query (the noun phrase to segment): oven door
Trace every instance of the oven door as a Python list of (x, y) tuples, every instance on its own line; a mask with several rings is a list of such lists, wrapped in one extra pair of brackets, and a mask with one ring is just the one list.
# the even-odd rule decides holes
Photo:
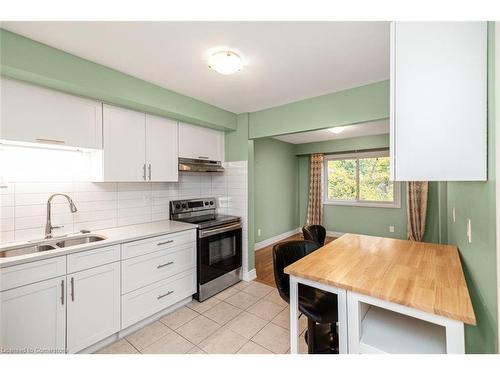
[(220, 227), (205, 229), (199, 231), (198, 251), (198, 284), (204, 284), (240, 267), (242, 263), (242, 229), (240, 223)]

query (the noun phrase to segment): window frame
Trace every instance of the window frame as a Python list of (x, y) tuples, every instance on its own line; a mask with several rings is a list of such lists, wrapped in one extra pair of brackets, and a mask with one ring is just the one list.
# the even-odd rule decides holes
[[(323, 165), (323, 205), (330, 205), (351, 206), (362, 207), (389, 208), (401, 208), (401, 184), (397, 181), (393, 181), (394, 190), (393, 192), (394, 200), (391, 202), (385, 202), (362, 200), (359, 199), (359, 181), (360, 183), (359, 159), (379, 157), (390, 157), (389, 150), (384, 150), (380, 151), (373, 151), (354, 153), (331, 154), (325, 155)], [(348, 160), (353, 158), (356, 162), (356, 200), (328, 199), (328, 161), (335, 160)], [(389, 175), (390, 177), (390, 171), (388, 171)]]

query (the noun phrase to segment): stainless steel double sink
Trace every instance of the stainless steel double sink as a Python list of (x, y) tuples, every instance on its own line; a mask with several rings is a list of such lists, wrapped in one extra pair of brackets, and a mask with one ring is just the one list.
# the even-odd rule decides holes
[(0, 248), (0, 258), (12, 257), (41, 252), (74, 246), (105, 240), (107, 237), (97, 234), (80, 234), (76, 235), (70, 235), (63, 237), (49, 239), (37, 241), (32, 241), (8, 247)]

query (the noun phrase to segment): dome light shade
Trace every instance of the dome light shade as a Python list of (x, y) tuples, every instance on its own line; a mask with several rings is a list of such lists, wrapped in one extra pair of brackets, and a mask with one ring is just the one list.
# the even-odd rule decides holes
[(241, 57), (237, 54), (231, 51), (221, 51), (215, 53), (210, 56), (208, 60), (208, 64), (209, 68), (214, 70), (221, 74), (227, 75), (232, 74), (242, 69), (243, 63)]
[(342, 127), (335, 127), (333, 128), (327, 129), (331, 132), (335, 134), (339, 134), (343, 132), (344, 130), (344, 128)]

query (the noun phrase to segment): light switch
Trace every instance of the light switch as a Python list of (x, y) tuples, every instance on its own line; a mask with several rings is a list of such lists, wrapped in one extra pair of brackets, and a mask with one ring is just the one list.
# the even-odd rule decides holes
[(467, 221), (467, 238), (469, 243), (473, 242), (472, 241), (472, 234), (471, 223), (471, 219), (468, 218)]
[(261, 229), (258, 229), (257, 232), (258, 237), (262, 236), (261, 235)]
[(455, 207), (453, 207), (452, 212), (452, 216), (453, 222), (456, 222), (456, 218)]
[(394, 233), (395, 229), (395, 226), (393, 225), (389, 225), (389, 231), (390, 233)]

